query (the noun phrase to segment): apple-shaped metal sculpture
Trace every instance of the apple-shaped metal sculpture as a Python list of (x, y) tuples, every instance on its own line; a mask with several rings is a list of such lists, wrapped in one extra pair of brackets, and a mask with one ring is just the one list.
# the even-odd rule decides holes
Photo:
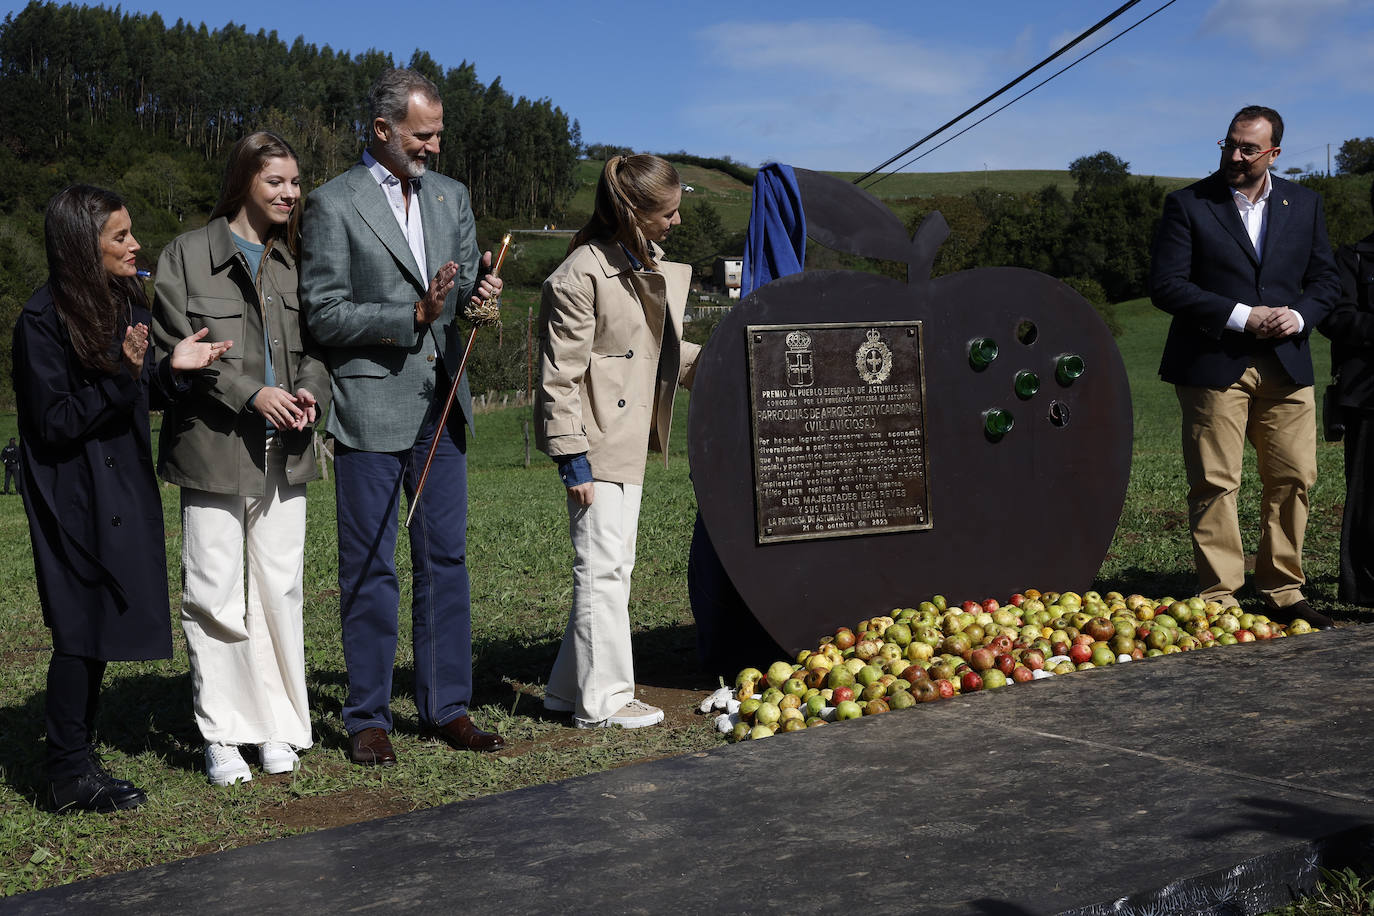
[(689, 443), (692, 477), (703, 522), (729, 579), (757, 620), (784, 649), (802, 648), (838, 626), (942, 593), (952, 599), (1004, 597), (1025, 587), (1086, 588), (1096, 574), (1115, 532), (1128, 484), (1133, 429), (1129, 387), (1119, 352), (1105, 324), (1086, 300), (1053, 277), (1020, 268), (981, 268), (932, 279), (934, 254), (949, 232), (942, 216), (933, 212), (909, 241), (901, 221), (876, 198), (833, 176), (796, 169), (811, 239), (839, 251), (908, 264), (907, 284), (862, 271), (811, 271), (780, 278), (757, 289), (723, 318), (701, 356), (691, 399)]

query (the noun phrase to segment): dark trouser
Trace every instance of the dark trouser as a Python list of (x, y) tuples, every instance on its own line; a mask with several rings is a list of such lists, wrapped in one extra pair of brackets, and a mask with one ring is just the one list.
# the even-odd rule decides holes
[(1341, 537), (1339, 586), (1338, 593), (1340, 601), (1374, 607), (1374, 488), (1371, 484), (1374, 459), (1374, 412), (1346, 408), (1343, 412), (1346, 429), (1344, 440), (1346, 491)]
[(18, 486), (14, 469), (6, 466), (4, 473), (4, 479), (3, 490), (6, 494), (10, 492), (11, 483), (14, 482), (17, 490), (17, 486)]
[[(395, 453), (358, 451), (337, 444), (335, 456), (340, 599), (343, 647), (350, 685), (343, 711), (344, 726), (351, 735), (367, 727), (393, 728), (390, 701), (398, 634), (399, 585), (394, 561), (401, 490), (411, 499), (429, 447), (433, 427), (428, 425), (413, 448)], [(422, 725), (442, 725), (466, 713), (472, 690), (469, 580), (465, 557), (467, 493), (463, 418), (455, 412), (435, 456), (419, 510), (409, 531), (412, 568), (412, 621), (417, 709)]]
[(48, 668), (46, 698), (47, 753), (44, 768), (50, 781), (58, 781), (89, 772), (95, 718), (101, 684), (106, 666), (106, 661), (68, 654), (54, 650)]

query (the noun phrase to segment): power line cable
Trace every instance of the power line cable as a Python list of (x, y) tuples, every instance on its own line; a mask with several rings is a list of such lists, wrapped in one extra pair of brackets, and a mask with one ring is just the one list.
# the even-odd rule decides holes
[(924, 143), (1021, 82), (1035, 72), (1058, 58), (1139, 3), (1141, 0), (1130, 0), (1108, 16), (1086, 30), (1074, 39), (1037, 64), (943, 125), (888, 159), (873, 169), (854, 179), (853, 183), (857, 184), (869, 178), (897, 160), (913, 151)]
[(905, 162), (891, 172), (879, 176), (864, 187), (867, 189), (934, 152), (1001, 112), (1068, 70), (1085, 60), (1175, 3), (1178, 0), (1169, 0), (1160, 7), (1095, 48), (1070, 63), (993, 111), (947, 138), (932, 148)]

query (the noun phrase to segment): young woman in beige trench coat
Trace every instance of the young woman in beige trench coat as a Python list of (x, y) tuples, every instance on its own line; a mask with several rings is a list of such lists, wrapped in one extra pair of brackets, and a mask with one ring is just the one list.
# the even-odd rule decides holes
[(657, 156), (639, 155), (609, 159), (597, 185), (594, 215), (572, 240), (567, 258), (543, 284), (541, 311), (541, 379), (536, 391), (537, 443), (556, 461), (565, 486), (574, 554), (572, 609), (543, 703), (551, 711), (572, 713), (576, 727), (644, 727), (663, 721), (663, 711), (636, 699), (628, 607), (645, 462), (650, 447), (666, 454), (676, 386), (690, 387), (700, 347), (682, 340), (682, 320), (692, 270), (686, 265), (663, 261), (659, 244), (680, 221), (681, 184), (675, 168)]

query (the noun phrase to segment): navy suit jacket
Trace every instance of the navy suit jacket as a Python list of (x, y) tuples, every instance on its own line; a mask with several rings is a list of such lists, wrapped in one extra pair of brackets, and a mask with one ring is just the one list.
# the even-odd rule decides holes
[[(1173, 315), (1159, 371), (1164, 381), (1185, 386), (1226, 387), (1238, 380), (1256, 354), (1272, 350), (1296, 385), (1314, 384), (1308, 339), (1340, 295), (1340, 282), (1326, 230), (1321, 197), (1313, 191), (1272, 175), (1262, 259), (1255, 253), (1227, 183), (1216, 173), (1168, 196), (1153, 245), (1149, 291), (1155, 306)], [(1261, 339), (1249, 333), (1228, 330), (1225, 325), (1236, 303), (1252, 306), (1287, 306), (1300, 313), (1305, 325), (1300, 333), (1287, 338)]]

